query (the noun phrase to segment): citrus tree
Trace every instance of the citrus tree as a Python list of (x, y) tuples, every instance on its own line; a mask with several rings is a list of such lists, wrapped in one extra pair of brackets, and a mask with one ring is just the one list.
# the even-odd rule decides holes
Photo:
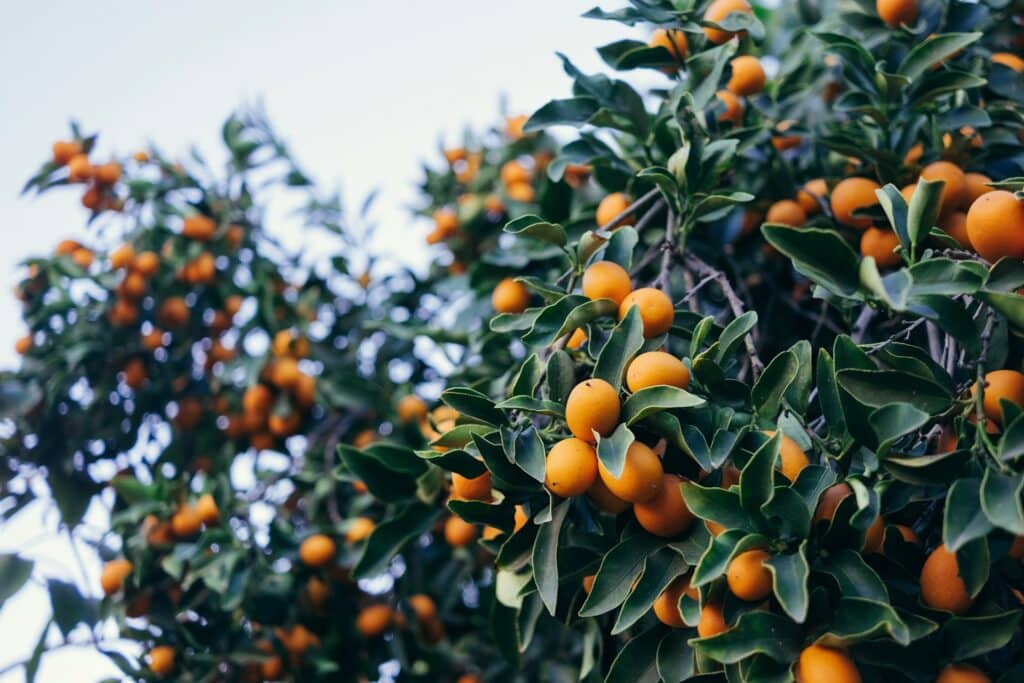
[[(178, 167), (151, 151), (143, 161), (97, 164), (88, 137), (60, 143), (30, 188), (88, 181), (83, 201), (101, 220), (123, 227), (103, 251), (67, 242), (54, 258), (28, 263), (24, 366), (5, 380), (7, 499), (13, 511), (37, 495), (23, 481), (43, 473), (69, 526), (96, 495), (113, 509), (101, 607), (51, 580), (55, 622), (61, 631), (115, 614), (124, 637), (151, 648), (146, 669), (117, 654), (130, 676), (256, 680), (789, 681), (1014, 681), (1024, 675), (1024, 506), (1022, 329), (1024, 325), (1024, 70), (1021, 3), (895, 0), (785, 3), (771, 10), (740, 0), (633, 0), (625, 7), (590, 10), (588, 18), (620, 23), (624, 38), (597, 49), (610, 73), (586, 74), (562, 56), (572, 92), (481, 136), (470, 133), (424, 170), (422, 215), (430, 217), (427, 272), (353, 260), (368, 240), (367, 217), (349, 218), (336, 198), (316, 192), (257, 113), (233, 116), (223, 130), (230, 158), (225, 175)], [(288, 254), (265, 231), (256, 192), (283, 184), (300, 194), (308, 223), (337, 237), (340, 257), (315, 265)], [(11, 555), (7, 595), (32, 569)], [(266, 462), (247, 483), (236, 469)]]

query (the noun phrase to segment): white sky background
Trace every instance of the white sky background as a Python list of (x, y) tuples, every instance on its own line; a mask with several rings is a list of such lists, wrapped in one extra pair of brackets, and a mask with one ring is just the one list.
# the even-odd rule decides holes
[[(15, 364), (14, 341), (23, 334), (16, 300), (8, 293), (17, 278), (16, 264), (28, 256), (49, 252), (59, 238), (84, 236), (85, 211), (79, 205), (80, 189), (52, 193), (40, 200), (16, 195), (29, 175), (49, 154), (51, 141), (67, 136), (67, 121), (73, 117), (89, 131), (101, 131), (99, 154), (131, 152), (153, 139), (166, 153), (183, 154), (191, 142), (215, 154), (219, 151), (219, 128), (226, 115), (240, 103), (260, 99), (301, 166), (324, 187), (341, 186), (353, 209), (372, 188), (382, 189), (375, 214), (381, 225), (377, 251), (401, 249), (399, 256), (409, 262), (422, 261), (427, 226), (413, 222), (404, 208), (414, 200), (421, 159), (436, 163), (439, 134), (456, 143), (464, 126), (482, 127), (496, 123), (499, 95), (507, 93), (511, 112), (530, 112), (549, 98), (568, 96), (570, 86), (553, 51), (562, 50), (587, 71), (601, 68), (594, 46), (643, 32), (578, 17), (598, 0), (406, 0), (285, 3), (275, 2), (61, 2), (5, 2), (0, 33), (0, 107), (5, 117), (0, 129), (0, 236), (0, 368)], [(53, 535), (54, 523), (35, 508), (0, 533), (0, 552), (18, 551), (39, 560), (43, 573), (84, 584), (65, 541)], [(50, 609), (44, 588), (31, 587), (0, 610), (0, 669), (28, 657)], [(94, 681), (118, 673), (105, 659), (86, 650), (69, 649), (45, 657), (37, 681)], [(90, 594), (97, 594), (98, 566), (86, 557)], [(0, 676), (0, 683), (23, 681), (21, 668)]]

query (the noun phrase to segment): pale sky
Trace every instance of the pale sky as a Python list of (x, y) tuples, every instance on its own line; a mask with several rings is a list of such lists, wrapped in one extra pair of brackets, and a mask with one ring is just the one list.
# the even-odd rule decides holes
[[(528, 113), (548, 99), (569, 95), (569, 82), (553, 52), (562, 50), (587, 71), (601, 68), (594, 46), (643, 31), (579, 18), (593, 0), (481, 0), (290, 2), (69, 2), (6, 3), (0, 37), (0, 105), (5, 120), (0, 129), (0, 229), (5, 247), (0, 251), (0, 368), (15, 364), (14, 341), (24, 333), (10, 287), (16, 282), (16, 264), (30, 255), (48, 252), (60, 238), (82, 236), (85, 217), (77, 191), (55, 192), (40, 200), (16, 196), (25, 180), (49, 154), (51, 141), (66, 136), (68, 118), (75, 118), (89, 131), (101, 130), (101, 151), (131, 152), (153, 139), (167, 152), (184, 152), (189, 142), (216, 151), (221, 121), (238, 104), (260, 98), (301, 165), (324, 186), (342, 186), (352, 205), (374, 187), (382, 190), (376, 215), (384, 232), (380, 249), (401, 248), (400, 258), (416, 262), (427, 227), (413, 222), (404, 209), (412, 202), (421, 159), (435, 161), (439, 135), (454, 143), (465, 125), (480, 127), (495, 123), (501, 94), (507, 94), (510, 111)], [(97, 592), (98, 566), (86, 553), (88, 580), (81, 578), (65, 540), (53, 536), (54, 522), (35, 508), (0, 533), (0, 552), (17, 551), (39, 560), (36, 579), (53, 575)], [(0, 670), (29, 656), (50, 609), (44, 588), (32, 586), (0, 610)], [(37, 680), (59, 683), (97, 680), (119, 674), (104, 658), (85, 649), (69, 649), (45, 657)], [(0, 675), (0, 683), (22, 682), (22, 668)], [(104, 517), (98, 509), (89, 519), (102, 525)]]

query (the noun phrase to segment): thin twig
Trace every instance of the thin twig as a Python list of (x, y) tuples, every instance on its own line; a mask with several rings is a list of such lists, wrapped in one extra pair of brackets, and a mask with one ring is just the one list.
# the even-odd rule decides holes
[(643, 195), (606, 223), (598, 228), (600, 231), (608, 231), (618, 225), (621, 220), (625, 218), (645, 204), (651, 199), (659, 194), (659, 190), (654, 188)]

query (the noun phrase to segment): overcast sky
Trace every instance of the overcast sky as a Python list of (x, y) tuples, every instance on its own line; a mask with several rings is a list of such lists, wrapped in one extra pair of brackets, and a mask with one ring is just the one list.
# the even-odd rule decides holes
[[(548, 99), (567, 95), (569, 84), (553, 52), (562, 51), (587, 70), (600, 68), (593, 47), (621, 37), (631, 30), (578, 17), (595, 2), (588, 0), (480, 0), (296, 2), (66, 2), (6, 4), (0, 34), (0, 106), (6, 118), (0, 129), (0, 229), (4, 238), (0, 258), (0, 368), (15, 364), (14, 341), (24, 333), (10, 288), (16, 281), (16, 264), (28, 256), (50, 251), (58, 239), (83, 235), (85, 217), (76, 191), (56, 192), (42, 199), (18, 198), (18, 191), (31, 172), (48, 156), (52, 140), (67, 136), (67, 121), (74, 117), (89, 130), (101, 130), (101, 151), (131, 152), (152, 139), (168, 152), (183, 152), (190, 143), (215, 151), (223, 118), (239, 103), (260, 99), (303, 167), (327, 187), (340, 185), (353, 200), (378, 187), (382, 190), (377, 214), (393, 248), (419, 249), (427, 227), (412, 223), (404, 208), (412, 201), (421, 159), (435, 157), (439, 135), (454, 142), (465, 125), (483, 126), (495, 123), (500, 95), (506, 94), (512, 112), (529, 112)], [(53, 526), (37, 507), (0, 535), (0, 552), (20, 551), (39, 560), (44, 573), (85, 584), (64, 540), (50, 536)], [(0, 669), (28, 657), (49, 611), (44, 589), (33, 586), (0, 610)], [(45, 658), (37, 681), (95, 681), (118, 673), (102, 656), (71, 648)], [(97, 593), (98, 567), (87, 557), (88, 590)], [(19, 668), (0, 676), (0, 683), (22, 682), (24, 673)]]

